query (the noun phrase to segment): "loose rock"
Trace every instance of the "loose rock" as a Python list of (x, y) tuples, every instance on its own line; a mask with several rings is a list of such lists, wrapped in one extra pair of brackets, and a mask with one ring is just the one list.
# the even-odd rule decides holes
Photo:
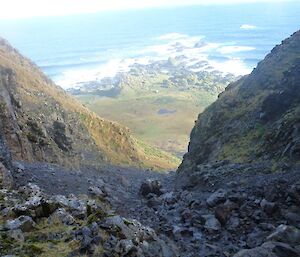
[(11, 230), (15, 230), (19, 229), (24, 232), (28, 232), (32, 230), (35, 226), (36, 225), (34, 221), (33, 221), (31, 217), (27, 216), (20, 216), (20, 217), (14, 220), (8, 220), (6, 223), (6, 229)]
[(206, 201), (209, 207), (213, 207), (220, 203), (225, 202), (226, 198), (226, 191), (222, 189), (220, 189), (211, 195), (210, 196), (207, 200), (208, 201)]

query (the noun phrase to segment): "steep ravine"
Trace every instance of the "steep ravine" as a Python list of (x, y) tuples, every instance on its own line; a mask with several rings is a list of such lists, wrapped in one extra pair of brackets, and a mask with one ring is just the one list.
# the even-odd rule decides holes
[[(71, 170), (58, 164), (50, 164), (46, 162), (12, 160), (9, 151), (15, 149), (7, 139), (7, 134), (10, 130), (1, 123), (0, 132), (0, 160), (4, 165), (0, 165), (0, 256), (46, 256), (156, 257), (300, 257), (300, 169), (297, 157), (298, 123), (297, 109), (299, 82), (298, 62), (296, 57), (298, 53), (299, 31), (273, 50), (252, 74), (229, 87), (216, 103), (200, 116), (191, 137), (190, 149), (177, 173), (157, 173), (107, 164), (100, 167), (82, 166)], [(237, 152), (244, 149), (240, 143), (232, 144), (232, 134), (222, 134), (231, 123), (239, 140), (243, 140), (250, 123), (256, 130), (258, 122), (265, 125), (259, 130), (266, 139), (265, 131), (276, 124), (277, 138), (288, 140), (281, 144), (274, 144), (272, 148), (262, 148), (252, 136), (248, 141), (244, 152)], [(284, 110), (265, 123), (257, 119), (256, 112), (262, 108), (267, 116), (269, 108), (274, 106)], [(239, 108), (240, 102), (235, 103), (236, 97), (248, 97), (251, 105), (247, 111)], [(261, 158), (249, 160), (249, 148), (262, 150)], [(290, 158), (275, 158), (290, 142)], [(288, 104), (280, 100), (283, 95), (293, 95), (293, 102)], [(266, 81), (272, 83), (279, 78), (281, 82), (264, 87)], [(219, 112), (223, 107), (229, 108), (225, 114)], [(237, 126), (240, 120), (248, 123), (244, 126)], [(225, 148), (230, 150), (226, 156), (221, 155)], [(277, 74), (268, 81), (268, 76), (272, 76), (272, 70)], [(248, 115), (238, 116), (241, 110)], [(271, 140), (275, 138), (272, 129)], [(252, 84), (248, 92), (246, 86)], [(286, 127), (288, 133), (282, 133)], [(283, 66), (288, 59), (288, 66)]]

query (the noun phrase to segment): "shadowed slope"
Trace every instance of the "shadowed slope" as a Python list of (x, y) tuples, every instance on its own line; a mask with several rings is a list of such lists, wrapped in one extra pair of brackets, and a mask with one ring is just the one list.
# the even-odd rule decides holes
[(228, 86), (225, 92), (220, 95), (218, 100), (201, 114), (192, 132), (188, 151), (179, 169), (180, 172), (193, 170), (198, 165), (212, 161), (227, 160), (234, 162), (252, 162), (268, 160), (275, 164), (282, 161), (293, 163), (300, 161), (300, 63), (300, 30), (273, 49), (251, 74)]

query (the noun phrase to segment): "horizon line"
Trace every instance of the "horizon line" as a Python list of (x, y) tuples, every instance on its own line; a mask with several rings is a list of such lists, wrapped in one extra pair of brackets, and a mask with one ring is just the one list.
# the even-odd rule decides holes
[(271, 5), (277, 4), (300, 3), (296, 0), (279, 0), (275, 1), (269, 0), (263, 0), (259, 2), (250, 0), (246, 2), (220, 2), (192, 3), (176, 4), (172, 6), (171, 5), (151, 6), (142, 6), (123, 8), (110, 8), (99, 10), (93, 10), (82, 12), (64, 13), (40, 14), (42, 15), (37, 14), (31, 15), (26, 16), (26, 15), (18, 17), (0, 17), (1, 21), (24, 20), (41, 18), (62, 17), (66, 17), (97, 14), (108, 13), (114, 13), (131, 11), (140, 10), (163, 9), (171, 9), (189, 7), (193, 7), (193, 6), (197, 7), (220, 6), (246, 5), (269, 4), (273, 4)]

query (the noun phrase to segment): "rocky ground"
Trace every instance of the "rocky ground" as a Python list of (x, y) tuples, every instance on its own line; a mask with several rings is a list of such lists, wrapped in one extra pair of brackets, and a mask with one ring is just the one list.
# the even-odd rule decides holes
[(300, 173), (296, 169), (288, 172), (270, 173), (269, 164), (243, 165), (222, 162), (198, 166), (196, 172), (186, 180), (181, 180), (174, 172), (161, 173), (109, 166), (100, 169), (64, 170), (58, 166), (41, 163), (37, 164), (15, 163), (14, 181), (16, 190), (0, 190), (1, 224), (0, 232), (1, 240), (0, 252), (1, 256), (146, 256), (181, 257), (213, 256), (256, 257), (260, 256), (289, 257), (300, 256)]
[[(45, 164), (39, 164), (31, 165), (19, 162), (14, 173), (15, 190), (1, 189), (0, 194), (0, 207), (1, 211), (0, 222), (0, 256), (136, 256), (177, 256), (177, 249), (173, 242), (163, 235), (157, 235), (155, 231), (149, 227), (144, 226), (136, 220), (119, 216), (111, 207), (112, 203), (121, 205), (118, 195), (111, 186), (120, 181), (116, 177), (114, 182), (104, 182), (112, 175), (107, 173), (97, 176), (87, 169), (85, 176), (79, 171), (65, 171), (56, 166)], [(121, 183), (125, 186), (125, 180)]]

